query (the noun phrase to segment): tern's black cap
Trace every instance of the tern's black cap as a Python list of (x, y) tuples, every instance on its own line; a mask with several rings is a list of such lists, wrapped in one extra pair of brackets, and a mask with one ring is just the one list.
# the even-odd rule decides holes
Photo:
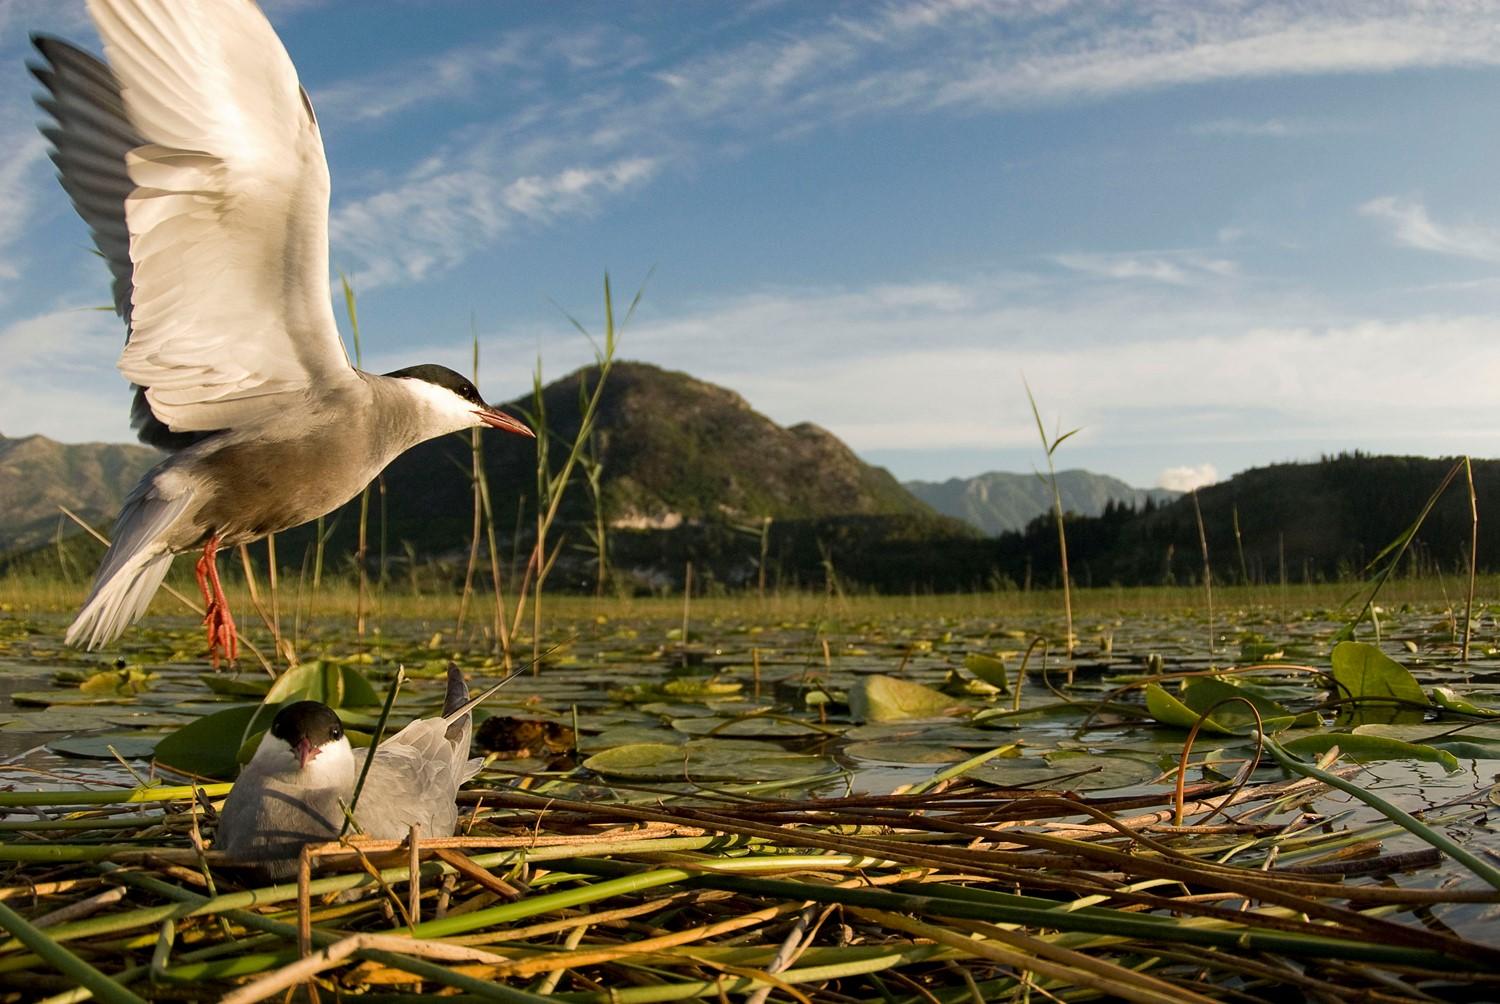
[(386, 373), (386, 377), (417, 379), (448, 389), (465, 400), (480, 407), (487, 407), (474, 384), (467, 378), (453, 370), (443, 366), (434, 364), (421, 364)]
[(286, 705), (275, 715), (270, 730), (272, 735), (286, 742), (290, 746), (295, 747), (306, 738), (313, 746), (318, 747), (341, 738), (344, 734), (342, 723), (333, 711), (326, 705), (317, 701), (305, 700)]

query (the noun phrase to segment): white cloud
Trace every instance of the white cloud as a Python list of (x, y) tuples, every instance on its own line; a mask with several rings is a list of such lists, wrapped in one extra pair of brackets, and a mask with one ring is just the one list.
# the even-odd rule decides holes
[[(338, 181), (334, 191), (359, 193), (336, 206), (337, 226), (347, 241), (339, 252), (366, 259), (358, 268), (378, 282), (421, 277), (484, 250), (507, 228), (496, 219), (524, 208), (529, 178), (559, 179), (569, 169), (596, 175), (629, 160), (653, 165), (642, 181), (716, 157), (731, 157), (835, 123), (880, 115), (984, 112), (1059, 103), (1103, 101), (1122, 94), (1233, 79), (1319, 74), (1380, 73), (1421, 67), (1500, 65), (1500, 21), (1489, 3), (1465, 6), (1322, 2), (1206, 3), (1187, 11), (1175, 0), (1107, 4), (1091, 0), (909, 0), (844, 8), (788, 7), (776, 33), (704, 27), (686, 52), (650, 50), (648, 41), (627, 31), (584, 28), (562, 32), (522, 29), (322, 88), (314, 94), (330, 136), (346, 121), (370, 123), (436, 101), (464, 100), (474, 112), (433, 154), (456, 167), (449, 173)], [(1214, 263), (1137, 257), (1111, 262), (1068, 256), (1065, 266), (1117, 277), (1183, 284), (1214, 273)], [(1206, 134), (1288, 136), (1331, 127), (1296, 118), (1224, 119), (1193, 126)], [(634, 185), (592, 185), (591, 208), (606, 205), (603, 197)], [(459, 237), (441, 236), (457, 218)], [(568, 212), (536, 213), (544, 223)]]
[(1390, 226), (1393, 239), (1399, 244), (1417, 249), (1491, 262), (1500, 262), (1500, 233), (1494, 229), (1472, 224), (1441, 224), (1431, 218), (1422, 201), (1389, 196), (1369, 200), (1358, 208), (1361, 214), (1384, 221)]
[(1172, 490), (1186, 492), (1196, 488), (1215, 483), (1220, 479), (1219, 473), (1213, 463), (1203, 463), (1196, 465), (1175, 466), (1163, 470), (1158, 476), (1156, 484), (1160, 487)]
[(36, 431), (67, 441), (101, 440), (120, 441), (131, 437), (127, 418), (131, 401), (127, 383), (113, 366), (123, 342), (120, 321), (112, 312), (84, 309), (59, 309), (11, 323), (0, 329), (0, 357), (7, 362), (0, 370), (0, 433), (18, 434)]
[(547, 224), (561, 217), (593, 212), (602, 200), (648, 182), (659, 166), (648, 157), (631, 157), (596, 166), (563, 168), (549, 175), (508, 176), (476, 162), (450, 166), (430, 157), (396, 187), (336, 207), (329, 223), (335, 263), (355, 276), (361, 289), (367, 290), (393, 282), (419, 280), (435, 269), (452, 266), (522, 223)]
[(1349, 131), (1349, 127), (1315, 122), (1304, 119), (1273, 118), (1256, 120), (1231, 118), (1225, 118), (1199, 122), (1188, 127), (1186, 131), (1192, 135), (1210, 137), (1279, 138), (1290, 138)]
[[(816, 421), (861, 451), (1032, 448), (1036, 431), (1019, 379), (1024, 372), (1046, 414), (1082, 430), (1076, 443), (1101, 448), (1173, 443), (1211, 457), (1213, 444), (1263, 444), (1270, 457), (1316, 451), (1329, 443), (1405, 441), (1417, 452), (1485, 452), (1500, 436), (1500, 401), (1451, 408), (1454, 389), (1473, 386), (1476, 374), (1500, 372), (1500, 315), (1348, 319), (1275, 288), (1246, 291), (1227, 305), (1214, 289), (1132, 284), (1092, 287), (1082, 296), (1075, 281), (985, 276), (956, 284), (968, 291), (961, 309), (937, 308), (914, 296), (907, 308), (892, 308), (889, 289), (780, 290), (704, 303), (671, 316), (640, 316), (623, 336), (622, 352), (729, 386), (778, 422)], [(589, 360), (582, 340), (546, 351), (548, 374), (558, 375)], [(511, 332), (506, 339), (488, 339), (487, 359), (536, 344), (536, 333)]]
[(481, 43), (470, 43), (419, 59), (410, 60), (369, 75), (320, 87), (312, 95), (316, 109), (332, 124), (373, 122), (434, 101), (464, 100), (483, 94), (490, 104), (503, 94), (506, 108), (535, 99), (551, 75), (598, 70), (601, 76), (614, 76), (634, 67), (644, 55), (644, 41), (628, 33), (588, 27), (559, 31), (518, 28)]
[(1223, 278), (1235, 275), (1238, 269), (1234, 262), (1224, 258), (1204, 256), (1195, 252), (1136, 252), (1111, 254), (1093, 253), (1065, 253), (1052, 256), (1052, 260), (1065, 268), (1100, 278), (1115, 280), (1143, 280), (1180, 285), (1216, 277)]

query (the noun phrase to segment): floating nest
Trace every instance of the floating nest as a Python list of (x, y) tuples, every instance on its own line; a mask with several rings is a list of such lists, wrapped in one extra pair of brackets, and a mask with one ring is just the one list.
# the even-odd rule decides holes
[(474, 1000), (639, 1004), (670, 1001), (980, 1002), (1006, 1000), (1246, 1001), (1500, 999), (1500, 949), (1469, 936), (1494, 930), (1500, 895), (1484, 865), (1437, 869), (1445, 855), (1405, 836), (1392, 821), (1325, 817), (1305, 810), (1356, 767), (1245, 787), (1204, 785), (1173, 795), (1094, 799), (1064, 792), (1006, 791), (957, 779), (920, 794), (778, 801), (568, 786), (569, 798), (499, 786), (465, 791), (461, 836), (394, 843), (354, 839), (307, 849), (298, 882), (261, 888), (211, 851), (212, 804), (229, 786), (9, 793), (0, 920), (13, 937), (0, 946), (0, 994), (8, 1001), (297, 1000), (415, 1001), (435, 995)]

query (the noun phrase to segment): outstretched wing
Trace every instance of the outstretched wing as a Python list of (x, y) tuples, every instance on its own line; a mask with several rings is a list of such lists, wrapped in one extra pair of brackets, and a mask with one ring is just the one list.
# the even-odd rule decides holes
[[(125, 155), (144, 143), (128, 120), (114, 75), (103, 62), (62, 40), (39, 35), (32, 38), (46, 65), (31, 65), (31, 71), (48, 93), (37, 98), (37, 104), (55, 123), (41, 129), (52, 145), (51, 158), (58, 169), (60, 182), (86, 224), (111, 273), (114, 307), (128, 326), (130, 321), (132, 264), (129, 255), (129, 234), (125, 217), (125, 200), (135, 188), (126, 170)], [(203, 433), (174, 433), (151, 412), (144, 388), (136, 386), (130, 421), (142, 441), (162, 449), (180, 449), (202, 437)]]
[(118, 367), (144, 391), (152, 414), (175, 433), (213, 430), (268, 419), (288, 406), (288, 397), (355, 376), (337, 334), (328, 290), (328, 172), (316, 119), (284, 47), (251, 0), (191, 3), (174, 0), (88, 0), (111, 66), (107, 70), (41, 45), (52, 66), (52, 137), (65, 187), (88, 223), (115, 276), (117, 306), (130, 322), (130, 335)]

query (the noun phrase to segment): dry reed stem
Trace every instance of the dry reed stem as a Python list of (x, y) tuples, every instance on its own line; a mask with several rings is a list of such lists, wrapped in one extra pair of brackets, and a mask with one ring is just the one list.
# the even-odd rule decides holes
[[(1091, 958), (1081, 953), (1051, 945), (1040, 939), (1025, 936), (997, 938), (992, 935), (1008, 933), (987, 924), (986, 941), (963, 936), (945, 928), (888, 912), (851, 907), (851, 912), (884, 928), (898, 930), (1023, 971), (1035, 972), (1062, 981), (1068, 985), (1089, 989), (1138, 1004), (1213, 1004), (1214, 999), (1115, 964)], [(1008, 944), (993, 943), (1002, 940)]]
[[(452, 963), (473, 962), (504, 962), (504, 957), (477, 949), (386, 934), (356, 934), (335, 942), (308, 956), (246, 984), (224, 996), (220, 1004), (250, 1004), (267, 999), (341, 963), (356, 953), (368, 950), (391, 952)], [(402, 978), (410, 981), (411, 973), (402, 971)]]

